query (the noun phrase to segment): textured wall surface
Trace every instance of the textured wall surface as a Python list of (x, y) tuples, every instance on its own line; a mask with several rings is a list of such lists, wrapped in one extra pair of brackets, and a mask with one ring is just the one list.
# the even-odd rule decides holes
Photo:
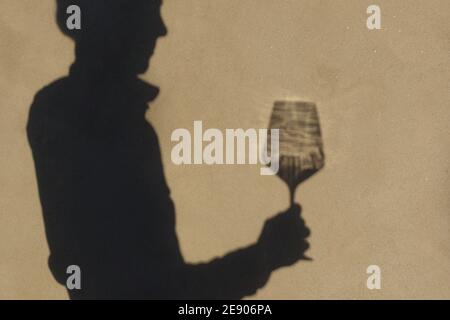
[[(276, 177), (259, 176), (259, 166), (174, 166), (170, 159), (172, 130), (184, 127), (192, 130), (193, 120), (201, 120), (209, 128), (266, 128), (274, 100), (297, 99), (316, 102), (319, 109), (327, 158), (325, 169), (298, 189), (296, 198), (303, 206), (303, 216), (312, 230), (310, 256), (315, 259), (274, 273), (268, 284), (253, 297), (273, 299), (450, 298), (450, 204), (449, 200), (450, 74), (450, 2), (446, 0), (345, 0), (166, 0), (161, 11), (170, 33), (159, 41), (150, 69), (143, 78), (162, 88), (148, 115), (159, 135), (167, 177), (176, 206), (177, 230), (184, 256), (190, 261), (203, 261), (255, 241), (265, 219), (288, 206), (288, 188)], [(66, 291), (52, 279), (46, 263), (48, 254), (32, 159), (25, 133), (28, 110), (35, 93), (46, 84), (66, 74), (73, 57), (73, 43), (61, 34), (55, 23), (55, 6), (53, 0), (0, 0), (0, 221), (0, 299), (66, 299)], [(382, 8), (382, 31), (369, 31), (366, 27), (366, 8), (374, 2)], [(382, 269), (382, 290), (371, 291), (366, 288), (366, 268), (374, 263)]]

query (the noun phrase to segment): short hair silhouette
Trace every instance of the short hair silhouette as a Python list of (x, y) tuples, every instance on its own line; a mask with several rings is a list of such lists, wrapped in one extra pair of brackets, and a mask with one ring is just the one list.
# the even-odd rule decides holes
[[(109, 32), (116, 32), (121, 29), (126, 29), (128, 24), (139, 22), (139, 17), (144, 18), (148, 22), (154, 21), (148, 15), (155, 11), (154, 9), (162, 5), (162, 0), (113, 0), (56, 0), (57, 13), (56, 14), (58, 26), (63, 33), (76, 41), (80, 40), (82, 36), (88, 35), (93, 36), (103, 35)], [(80, 30), (69, 30), (66, 25), (68, 17), (71, 15), (67, 13), (67, 8), (72, 5), (76, 5), (81, 9), (82, 27)], [(159, 30), (153, 30), (156, 32)]]

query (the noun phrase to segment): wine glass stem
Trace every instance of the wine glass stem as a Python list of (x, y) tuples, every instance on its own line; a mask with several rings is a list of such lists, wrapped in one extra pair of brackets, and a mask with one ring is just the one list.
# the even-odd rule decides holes
[(294, 204), (295, 192), (296, 188), (294, 187), (289, 187), (290, 202), (290, 206), (291, 208)]

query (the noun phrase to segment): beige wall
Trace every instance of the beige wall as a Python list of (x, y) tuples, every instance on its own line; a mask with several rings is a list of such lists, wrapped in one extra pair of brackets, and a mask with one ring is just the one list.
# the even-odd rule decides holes
[[(450, 47), (450, 2), (446, 0), (213, 0), (165, 0), (163, 15), (169, 30), (168, 38), (160, 40), (147, 78), (163, 90), (148, 114), (160, 137), (166, 172), (177, 208), (177, 229), (184, 255), (190, 261), (203, 261), (255, 240), (265, 219), (288, 206), (287, 189), (277, 177), (260, 177), (258, 166), (175, 167), (170, 160), (170, 133), (177, 127), (191, 128), (194, 120), (203, 120), (205, 127), (228, 128), (266, 128), (274, 99), (294, 98), (315, 101), (319, 106), (327, 158), (326, 169), (298, 189), (297, 200), (304, 206), (304, 216), (312, 231), (310, 256), (315, 260), (278, 271), (254, 298), (310, 299), (315, 298), (450, 298), (450, 203), (449, 199)], [(0, 0), (0, 299), (23, 298), (66, 298), (66, 292), (54, 282), (46, 266), (47, 252), (32, 160), (24, 131), (29, 107), (36, 90), (65, 73), (73, 57), (73, 44), (61, 35), (54, 23), (54, 0)], [(381, 5), (384, 30), (371, 32), (365, 27), (366, 7), (373, 3)], [(375, 292), (367, 290), (365, 269), (372, 264), (380, 265), (383, 273), (382, 290)]]

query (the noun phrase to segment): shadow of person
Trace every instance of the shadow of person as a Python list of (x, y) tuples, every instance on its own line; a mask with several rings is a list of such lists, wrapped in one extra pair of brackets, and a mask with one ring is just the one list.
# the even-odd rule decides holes
[[(295, 206), (267, 221), (259, 239), (253, 244), (206, 263), (192, 264), (185, 262), (180, 251), (175, 229), (175, 211), (164, 175), (157, 135), (145, 118), (147, 106), (158, 94), (157, 88), (140, 80), (138, 76), (146, 71), (158, 38), (164, 36), (167, 31), (160, 15), (161, 1), (143, 0), (58, 0), (57, 20), (61, 30), (76, 42), (76, 58), (69, 75), (50, 84), (37, 93), (30, 110), (27, 132), (34, 159), (47, 239), (50, 251), (49, 267), (54, 277), (61, 285), (66, 285), (68, 266), (77, 265), (81, 270), (81, 290), (68, 290), (71, 299), (239, 299), (252, 294), (265, 285), (272, 271), (300, 260), (308, 246), (305, 240), (309, 232), (300, 216), (300, 206)], [(82, 30), (69, 31), (66, 27), (66, 8), (72, 4), (79, 5), (82, 13)]]

